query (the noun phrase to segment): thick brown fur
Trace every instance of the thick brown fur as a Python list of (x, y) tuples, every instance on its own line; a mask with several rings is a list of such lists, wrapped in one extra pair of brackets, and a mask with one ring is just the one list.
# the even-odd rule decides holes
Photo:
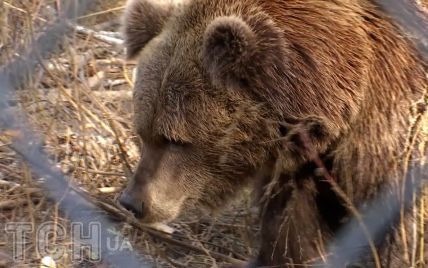
[[(321, 0), (189, 0), (182, 4), (160, 5), (148, 0), (132, 0), (128, 5), (124, 19), (124, 30), (129, 57), (138, 57), (139, 64), (134, 93), (135, 127), (143, 142), (142, 158), (135, 174), (121, 198), (122, 203), (147, 222), (166, 222), (172, 220), (182, 211), (195, 206), (214, 209), (222, 206), (245, 186), (251, 183), (264, 190), (260, 193), (262, 213), (262, 245), (254, 266), (275, 265), (285, 267), (317, 261), (323, 249), (351, 215), (343, 199), (339, 197), (325, 177), (328, 173), (347, 196), (347, 202), (361, 207), (377, 195), (382, 188), (399, 193), (407, 154), (416, 162), (423, 156), (409, 146), (412, 125), (418, 115), (416, 107), (427, 90), (426, 67), (414, 46), (387, 15), (370, 0)], [(400, 239), (392, 225), (389, 238), (378, 243), (382, 264), (385, 268), (410, 266), (406, 250), (412, 242)], [(408, 217), (403, 222), (404, 229), (411, 224), (412, 219)], [(370, 257), (361, 261), (367, 268), (372, 261)], [(323, 168), (316, 164), (318, 158), (323, 162)], [(416, 142), (422, 142), (422, 137), (416, 137)]]

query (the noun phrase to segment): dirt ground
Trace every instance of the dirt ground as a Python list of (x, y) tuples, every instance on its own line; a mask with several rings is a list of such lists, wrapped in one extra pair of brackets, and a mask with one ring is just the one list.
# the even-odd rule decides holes
[[(139, 157), (138, 140), (133, 132), (131, 124), (132, 107), (131, 103), (132, 71), (135, 66), (131, 63), (125, 63), (123, 50), (118, 33), (119, 17), (123, 8), (124, 0), (98, 0), (94, 10), (77, 19), (72, 35), (66, 37), (62, 45), (62, 52), (43, 61), (24, 89), (19, 90), (15, 98), (11, 101), (13, 109), (22, 109), (27, 113), (29, 121), (37, 133), (45, 139), (45, 147), (52, 157), (52, 162), (58, 164), (65, 174), (93, 200), (106, 204), (116, 199), (126, 179), (126, 174), (135, 167)], [(30, 169), (9, 146), (14, 133), (0, 129), (0, 267), (103, 267), (89, 261), (90, 256), (81, 261), (74, 260), (70, 252), (71, 244), (70, 223), (60, 212), (57, 205), (48, 202), (45, 194), (38, 186)], [(252, 208), (249, 196), (246, 192), (230, 208), (216, 215), (203, 214), (202, 219), (197, 218), (198, 213), (188, 212), (171, 225), (180, 233), (174, 236), (155, 235), (144, 228), (123, 222), (119, 231), (127, 238), (132, 248), (158, 267), (216, 267), (224, 263), (247, 259), (255, 254), (257, 248), (258, 232), (256, 213)], [(0, 3), (0, 65), (19, 56), (19, 49), (31, 43), (34, 37), (42, 32), (61, 7), (56, 0), (7, 0)], [(37, 230), (48, 222), (57, 228), (64, 228), (67, 232), (64, 236), (50, 235), (47, 239), (53, 248), (65, 248), (64, 254), (53, 264), (41, 266), (42, 258), (50, 256), (49, 252), (39, 250), (36, 232), (27, 232), (23, 245), (25, 258), (14, 260), (14, 232), (4, 232), (7, 223), (31, 223), (33, 230)]]

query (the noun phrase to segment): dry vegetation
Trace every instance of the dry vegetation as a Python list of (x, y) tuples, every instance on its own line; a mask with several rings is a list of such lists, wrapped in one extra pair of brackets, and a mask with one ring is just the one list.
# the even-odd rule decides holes
[[(126, 176), (137, 163), (139, 156), (138, 142), (132, 130), (131, 121), (131, 76), (133, 65), (123, 61), (123, 51), (118, 33), (118, 17), (122, 9), (123, 0), (98, 0), (96, 9), (77, 20), (73, 34), (64, 39), (61, 52), (43, 61), (26, 86), (18, 92), (15, 99), (10, 101), (15, 109), (22, 109), (27, 112), (29, 121), (46, 142), (46, 148), (65, 173), (97, 202), (103, 204), (115, 199), (123, 185)], [(190, 212), (172, 224), (181, 234), (172, 237), (152, 232), (137, 224), (122, 224), (122, 232), (131, 242), (134, 249), (161, 267), (215, 267), (221, 263), (245, 259), (253, 255), (257, 246), (257, 226), (248, 201), (244, 200), (220, 215), (208, 215), (197, 221)], [(34, 181), (32, 173), (8, 145), (14, 133), (0, 132), (0, 229), (0, 267), (39, 267), (42, 256), (36, 249), (35, 235), (28, 235), (25, 260), (7, 264), (13, 255), (12, 236), (4, 232), (2, 224), (9, 222), (31, 222), (36, 227), (48, 221), (54, 221), (65, 225), (69, 224), (56, 205), (49, 202)], [(60, 6), (56, 0), (8, 0), (0, 3), (0, 64), (19, 56), (16, 52), (27, 44), (51, 22)], [(88, 262), (73, 263), (70, 255), (66, 254), (56, 263), (57, 267), (88, 267)], [(54, 236), (49, 239), (53, 246), (68, 245), (71, 237), (61, 240)], [(112, 214), (119, 213), (113, 210)]]

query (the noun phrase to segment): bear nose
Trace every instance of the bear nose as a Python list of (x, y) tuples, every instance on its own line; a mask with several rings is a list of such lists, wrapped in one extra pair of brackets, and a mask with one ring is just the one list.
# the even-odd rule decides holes
[(136, 218), (143, 218), (144, 214), (143, 213), (144, 204), (142, 201), (132, 197), (132, 196), (125, 192), (124, 192), (120, 195), (119, 199), (119, 203), (126, 209), (134, 214)]

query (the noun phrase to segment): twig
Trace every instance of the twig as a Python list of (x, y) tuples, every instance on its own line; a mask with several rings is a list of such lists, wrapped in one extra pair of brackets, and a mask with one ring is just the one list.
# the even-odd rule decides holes
[(0, 180), (0, 186), (14, 187), (18, 187), (21, 185), (19, 184), (14, 182), (8, 181), (1, 179)]
[(69, 26), (76, 30), (78, 33), (94, 37), (94, 38), (111, 45), (118, 46), (122, 46), (124, 42), (123, 40), (118, 38), (105, 35), (93, 30), (80, 25), (74, 25), (71, 23), (69, 23)]
[(17, 200), (8, 200), (0, 201), (0, 210), (9, 210), (14, 209), (18, 207), (20, 207), (27, 204), (27, 200), (25, 199), (19, 199)]
[(124, 6), (120, 6), (118, 7), (112, 8), (105, 10), (97, 12), (92, 13), (87, 15), (81, 16), (77, 18), (79, 20), (89, 18), (95, 16), (101, 15), (113, 12), (122, 10), (126, 7)]
[(119, 187), (101, 187), (103, 188), (98, 188), (98, 190), (99, 192), (104, 194), (109, 193), (115, 193), (120, 191), (122, 189)]
[(115, 176), (122, 177), (126, 175), (124, 173), (114, 172), (101, 171), (90, 169), (85, 169), (80, 167), (76, 168), (81, 171), (86, 172), (93, 174), (100, 175), (111, 176)]

